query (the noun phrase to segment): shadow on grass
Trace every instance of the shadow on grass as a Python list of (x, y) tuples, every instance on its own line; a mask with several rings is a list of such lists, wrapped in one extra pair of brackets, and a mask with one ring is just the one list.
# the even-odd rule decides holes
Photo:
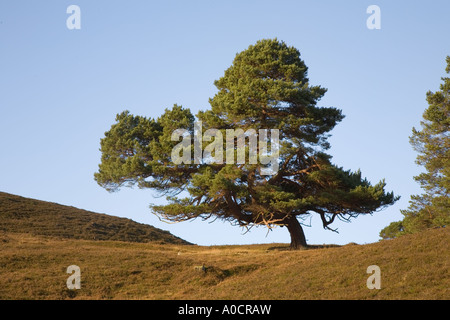
[(293, 249), (287, 244), (285, 245), (279, 245), (271, 247), (270, 247), (266, 250), (283, 251), (299, 251), (303, 250), (320, 249), (330, 248), (341, 247), (341, 245), (332, 244), (314, 245), (307, 245), (307, 247), (305, 248)]

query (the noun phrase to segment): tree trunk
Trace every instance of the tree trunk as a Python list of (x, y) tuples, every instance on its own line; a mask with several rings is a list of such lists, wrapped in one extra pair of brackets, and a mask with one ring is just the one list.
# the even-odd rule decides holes
[(301, 225), (295, 216), (289, 218), (287, 225), (286, 225), (290, 234), (291, 239), (290, 248), (295, 250), (298, 249), (303, 249), (307, 247), (307, 245), (305, 235), (303, 229)]

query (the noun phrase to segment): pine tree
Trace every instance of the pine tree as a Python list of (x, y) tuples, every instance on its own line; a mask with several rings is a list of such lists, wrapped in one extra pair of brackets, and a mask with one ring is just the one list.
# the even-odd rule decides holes
[[(347, 221), (361, 214), (370, 214), (394, 203), (398, 198), (391, 192), (385, 192), (385, 181), (373, 185), (361, 177), (361, 172), (351, 172), (331, 163), (331, 156), (325, 152), (331, 147), (328, 141), (329, 133), (344, 117), (341, 110), (331, 107), (318, 107), (317, 103), (327, 91), (323, 87), (310, 85), (307, 75), (308, 70), (297, 49), (288, 46), (283, 42), (274, 39), (260, 41), (237, 54), (232, 64), (220, 79), (214, 82), (219, 92), (210, 100), (211, 109), (199, 112), (195, 118), (189, 110), (178, 106), (169, 109), (158, 119), (149, 119), (124, 112), (116, 117), (116, 122), (101, 142), (102, 160), (95, 178), (100, 185), (113, 191), (123, 186), (136, 184), (142, 188), (151, 188), (167, 194), (168, 205), (151, 205), (153, 212), (164, 220), (177, 222), (198, 218), (206, 219), (217, 218), (245, 228), (263, 225), (270, 229), (276, 226), (287, 227), (291, 237), (291, 247), (295, 249), (307, 246), (304, 232), (299, 219), (303, 221), (313, 214), (319, 215), (324, 228), (332, 230), (330, 226), (337, 218)], [(276, 170), (267, 175), (268, 165), (260, 160), (256, 163), (249, 161), (252, 152), (260, 154), (259, 143), (255, 149), (246, 144), (246, 161), (237, 161), (239, 150), (233, 139), (231, 152), (219, 153), (220, 149), (228, 146), (226, 139), (219, 140), (233, 130), (258, 133), (262, 130), (279, 130), (279, 141), (266, 137), (267, 149), (280, 151), (276, 162)], [(175, 164), (173, 160), (173, 150), (181, 146), (179, 140), (172, 141), (174, 130), (181, 134), (183, 155), (198, 155), (198, 145), (191, 143), (196, 134), (196, 120), (201, 122), (202, 137), (210, 130), (215, 130), (214, 140), (204, 151), (212, 151), (200, 161), (185, 161)], [(236, 161), (216, 161), (230, 156)]]
[[(425, 192), (424, 194), (411, 196), (409, 208), (401, 211), (404, 216), (403, 221), (395, 222), (381, 231), (380, 236), (384, 238), (392, 238), (404, 234), (420, 232), (427, 228), (447, 226), (450, 222), (450, 104), (450, 78), (444, 77), (439, 91), (434, 93), (429, 91), (426, 96), (429, 106), (425, 111), (421, 122), (422, 130), (417, 130), (413, 128), (410, 143), (419, 154), (415, 162), (427, 170), (414, 178)], [(446, 59), (447, 64), (446, 72), (450, 74), (450, 55)]]

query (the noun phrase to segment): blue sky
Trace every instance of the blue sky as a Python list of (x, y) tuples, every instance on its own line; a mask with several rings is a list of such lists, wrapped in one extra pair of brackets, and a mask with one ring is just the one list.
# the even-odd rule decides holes
[[(426, 106), (425, 92), (438, 90), (441, 77), (445, 75), (445, 57), (449, 54), (450, 2), (446, 0), (420, 1), (255, 1), (122, 1), (35, 1), (3, 0), (0, 4), (0, 191), (6, 192), (128, 218), (164, 229), (191, 242), (202, 245), (289, 242), (289, 235), (283, 227), (268, 233), (265, 228), (255, 228), (243, 236), (244, 230), (218, 221), (211, 223), (199, 221), (171, 224), (162, 223), (148, 208), (149, 203), (164, 203), (165, 199), (155, 199), (151, 190), (125, 189), (111, 194), (97, 185), (93, 178), (100, 160), (99, 142), (114, 120), (116, 114), (128, 108), (133, 114), (156, 117), (175, 103), (196, 111), (209, 108), (208, 99), (217, 92), (213, 84), (231, 64), (235, 55), (260, 39), (276, 37), (299, 49), (309, 70), (310, 84), (324, 86), (328, 91), (320, 105), (341, 108), (346, 117), (332, 132), (330, 153), (335, 163), (347, 169), (358, 170), (374, 184), (385, 177), (388, 189), (403, 197), (394, 206), (366, 217), (362, 216), (350, 223), (336, 222), (339, 234), (323, 230), (319, 219), (313, 218), (305, 233), (309, 243), (371, 243), (379, 240), (379, 231), (391, 222), (401, 219), (400, 209), (407, 208), (410, 195), (422, 192), (412, 177), (423, 170), (414, 163), (416, 154), (408, 143), (412, 127), (418, 126)], [(67, 7), (74, 4), (81, 8), (81, 30), (70, 30), (66, 27)], [(366, 25), (368, 5), (377, 4), (381, 10), (381, 30), (369, 30)]]

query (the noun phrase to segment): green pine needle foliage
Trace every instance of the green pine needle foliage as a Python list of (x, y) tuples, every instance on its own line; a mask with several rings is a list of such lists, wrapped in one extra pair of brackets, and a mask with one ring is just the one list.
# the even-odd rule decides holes
[[(420, 232), (428, 228), (443, 227), (450, 224), (450, 108), (450, 77), (443, 77), (440, 90), (434, 93), (430, 91), (426, 95), (429, 106), (425, 111), (421, 122), (422, 130), (412, 129), (413, 133), (410, 140), (414, 150), (418, 152), (416, 163), (424, 167), (426, 171), (414, 177), (424, 191), (423, 195), (412, 195), (409, 208), (401, 211), (404, 217), (402, 221), (395, 222), (381, 231), (380, 236), (385, 239), (392, 238), (405, 234)], [(446, 72), (450, 74), (450, 55), (446, 59), (447, 64)]]

